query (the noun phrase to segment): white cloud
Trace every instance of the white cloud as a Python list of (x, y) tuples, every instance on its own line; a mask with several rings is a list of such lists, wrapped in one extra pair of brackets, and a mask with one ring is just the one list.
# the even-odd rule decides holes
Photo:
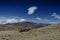
[(20, 22), (27, 21), (26, 19), (20, 19)]
[(17, 23), (18, 21), (18, 20), (13, 18), (11, 19), (7, 19), (6, 22), (9, 23)]
[(36, 17), (37, 20), (41, 21), (45, 20), (43, 21), (51, 21), (49, 20), (44, 18)]
[(38, 17), (36, 19), (40, 21), (42, 19)]
[(53, 16), (55, 18), (60, 19), (60, 15), (58, 15), (55, 13), (54, 13), (50, 16)]
[(44, 18), (36, 17), (38, 23), (43, 23), (47, 24), (51, 22), (51, 20)]
[(34, 13), (35, 11), (35, 9), (36, 11), (38, 7), (36, 6), (31, 6), (33, 7), (29, 7), (28, 10), (28, 14), (30, 15)]
[(16, 17), (18, 18), (12, 17), (14, 18), (4, 17), (0, 17), (0, 24), (12, 23), (23, 22), (24, 21), (28, 21), (26, 19), (20, 18)]
[(10, 18), (12, 17), (0, 17), (0, 24), (12, 23), (14, 23), (26, 21), (30, 21), (40, 23), (48, 23), (55, 24), (60, 22), (54, 22), (48, 19), (46, 19), (38, 17), (34, 18), (37, 20), (27, 20), (23, 18), (15, 17)]
[[(38, 23), (42, 23), (49, 24), (56, 24), (60, 23), (59, 21), (55, 21), (48, 19), (44, 18), (36, 17)], [(55, 12), (54, 15), (56, 15)], [(52, 14), (52, 16), (53, 16), (53, 15)]]

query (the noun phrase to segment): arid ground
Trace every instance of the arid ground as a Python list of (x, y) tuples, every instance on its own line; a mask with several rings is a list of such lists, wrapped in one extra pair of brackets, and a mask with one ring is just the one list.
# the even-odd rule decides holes
[(60, 40), (60, 24), (56, 24), (52, 25), (40, 28), (34, 29), (31, 30), (27, 32), (22, 32), (16, 31), (12, 30), (14, 31), (0, 31), (0, 40)]

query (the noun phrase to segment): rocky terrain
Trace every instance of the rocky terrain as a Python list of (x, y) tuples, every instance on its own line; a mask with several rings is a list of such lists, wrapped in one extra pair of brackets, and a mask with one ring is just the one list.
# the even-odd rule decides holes
[(0, 31), (13, 30), (17, 31), (24, 30), (29, 30), (39, 28), (46, 26), (48, 26), (48, 24), (37, 23), (29, 22), (20, 22), (18, 23), (13, 23), (1, 24), (0, 27)]

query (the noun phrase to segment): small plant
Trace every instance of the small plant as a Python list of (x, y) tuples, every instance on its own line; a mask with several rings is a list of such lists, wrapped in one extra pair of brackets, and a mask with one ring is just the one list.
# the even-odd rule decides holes
[(1, 39), (6, 39), (4, 37)]
[(22, 29), (18, 32), (27, 32), (31, 29)]

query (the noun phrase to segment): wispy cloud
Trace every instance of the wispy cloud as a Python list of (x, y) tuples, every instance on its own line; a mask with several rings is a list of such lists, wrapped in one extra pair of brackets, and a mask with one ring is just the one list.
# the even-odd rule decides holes
[(55, 13), (54, 12), (51, 16), (55, 18), (60, 19), (60, 15), (58, 15)]
[(40, 21), (42, 19), (40, 17), (36, 17), (36, 19)]
[(26, 21), (30, 21), (38, 23), (46, 23), (55, 24), (60, 22), (55, 22), (48, 19), (37, 17), (35, 19), (29, 20), (28, 18), (28, 20), (23, 18), (17, 17), (11, 17), (13, 18), (9, 17), (0, 17), (0, 24), (12, 23), (14, 23)]
[(28, 15), (30, 15), (34, 13), (36, 9), (37, 11), (38, 7), (36, 6), (31, 6), (33, 7), (29, 7), (28, 10)]
[(11, 18), (7, 17), (0, 17), (0, 24), (12, 23), (15, 23), (19, 22), (28, 21), (25, 19), (16, 17), (15, 19), (15, 17)]
[(52, 22), (54, 21), (50, 22), (50, 24), (56, 24), (60, 23), (60, 22)]
[(36, 17), (37, 20), (41, 21), (45, 20), (43, 21), (51, 21), (49, 20), (44, 18)]
[(27, 21), (26, 19), (20, 19), (20, 22)]
[(36, 19), (38, 23), (43, 23), (48, 24), (52, 21), (51, 20), (44, 18), (36, 17)]

